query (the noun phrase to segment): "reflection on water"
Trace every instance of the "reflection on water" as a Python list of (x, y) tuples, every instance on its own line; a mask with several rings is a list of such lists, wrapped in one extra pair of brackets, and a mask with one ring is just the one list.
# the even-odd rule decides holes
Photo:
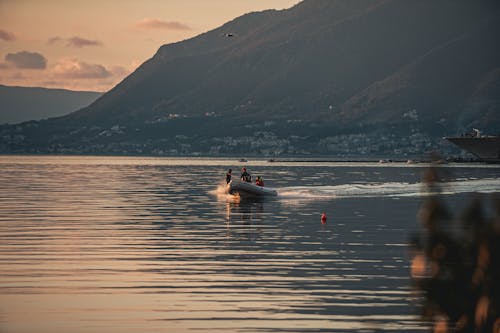
[[(184, 332), (195, 330), (209, 332), (329, 332), (420, 331), (424, 329), (413, 307), (405, 240), (408, 232), (414, 225), (420, 198), (412, 196), (346, 196), (340, 200), (335, 196), (308, 198), (298, 195), (261, 202), (245, 202), (219, 196), (214, 192), (227, 167), (239, 167), (234, 161), (89, 157), (6, 157), (0, 157), (0, 327), (2, 332)], [(398, 182), (415, 183), (420, 176), (420, 168), (389, 168), (376, 165), (339, 165), (275, 164), (271, 166), (259, 162), (249, 168), (265, 177), (266, 183), (281, 190), (301, 185), (313, 191), (316, 186), (338, 187), (359, 182), (378, 184)], [(461, 170), (463, 178), (495, 179), (496, 168)], [(325, 210), (329, 217), (326, 225), (320, 224), (320, 213)]]

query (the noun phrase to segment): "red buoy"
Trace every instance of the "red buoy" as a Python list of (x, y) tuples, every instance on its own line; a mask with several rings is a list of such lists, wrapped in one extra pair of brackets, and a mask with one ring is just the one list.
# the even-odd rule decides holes
[(326, 213), (323, 212), (321, 216), (321, 222), (322, 224), (326, 224), (327, 218)]

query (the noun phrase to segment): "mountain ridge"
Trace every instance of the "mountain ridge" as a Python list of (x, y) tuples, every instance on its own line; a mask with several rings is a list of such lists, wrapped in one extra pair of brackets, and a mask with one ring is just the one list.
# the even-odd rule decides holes
[(63, 116), (90, 104), (103, 94), (101, 92), (85, 91), (77, 91), (65, 89), (60, 89), (36, 87), (9, 86), (0, 84), (0, 124), (9, 123), (19, 123), (24, 121), (35, 120)]

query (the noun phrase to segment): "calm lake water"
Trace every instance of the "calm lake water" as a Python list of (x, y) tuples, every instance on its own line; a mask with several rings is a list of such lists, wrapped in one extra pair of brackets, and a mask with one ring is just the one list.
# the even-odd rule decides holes
[[(65, 332), (363, 332), (393, 331), (418, 332), (425, 330), (425, 324), (419, 321), (417, 303), (419, 299), (410, 286), (407, 239), (418, 227), (416, 213), (422, 201), (420, 179), (424, 165), (361, 163), (311, 163), (251, 161), (244, 163), (254, 176), (263, 175), (266, 185), (278, 189), (279, 198), (263, 202), (239, 202), (221, 192), (219, 187), (229, 166), (237, 173), (242, 164), (238, 160), (99, 157), (0, 156), (0, 332), (30, 333)], [(500, 191), (500, 167), (485, 165), (445, 166), (451, 180), (445, 191), (449, 205), (461, 206), (473, 191), (488, 193)], [(319, 221), (323, 210), (329, 218), (325, 226)]]

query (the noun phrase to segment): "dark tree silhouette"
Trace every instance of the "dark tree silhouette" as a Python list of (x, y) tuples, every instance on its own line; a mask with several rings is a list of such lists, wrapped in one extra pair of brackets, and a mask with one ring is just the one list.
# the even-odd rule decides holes
[[(441, 170), (431, 167), (425, 174), (423, 178), (429, 196), (422, 205), (418, 215), (421, 225), (420, 234), (414, 235), (411, 241), (411, 275), (415, 286), (423, 297), (422, 307), (422, 318), (433, 323), (433, 332), (491, 332), (500, 333), (500, 195), (475, 195), (467, 207), (465, 207), (459, 216), (455, 216), (441, 198)], [(485, 214), (490, 200), (493, 204), (493, 214)]]

